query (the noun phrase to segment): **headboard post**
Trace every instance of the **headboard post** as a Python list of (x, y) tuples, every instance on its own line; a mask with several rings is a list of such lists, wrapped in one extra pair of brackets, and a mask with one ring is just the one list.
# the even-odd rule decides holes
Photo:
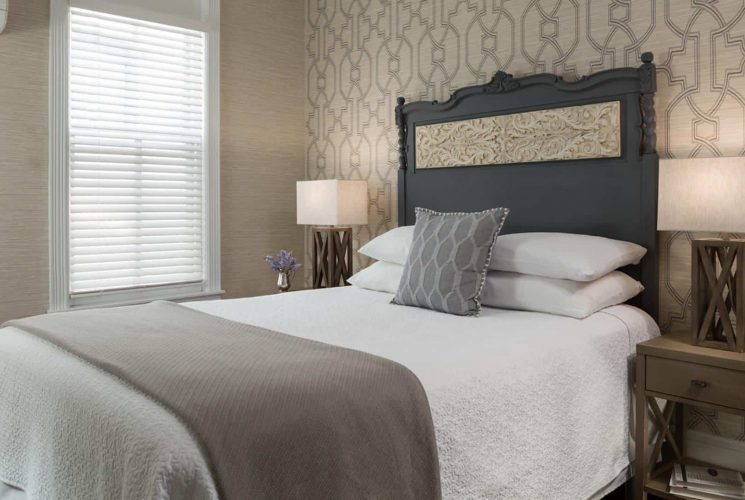
[(659, 312), (659, 265), (657, 255), (657, 212), (658, 168), (659, 159), (656, 149), (657, 140), (656, 129), (656, 113), (654, 105), (654, 96), (657, 90), (656, 69), (651, 52), (646, 52), (641, 55), (642, 64), (639, 69), (640, 97), (640, 105), (642, 117), (642, 184), (645, 190), (642, 194), (642, 213), (653, 214), (641, 220), (646, 241), (642, 242), (648, 249), (648, 256), (642, 263), (642, 275), (657, 277), (653, 280), (648, 280), (644, 283), (646, 290), (642, 297), (642, 307), (657, 321)]
[(398, 127), (399, 151), (399, 168), (402, 170), (406, 170), (406, 160), (407, 156), (406, 139), (406, 122), (404, 113), (405, 97), (398, 97), (395, 111), (396, 123)]
[(403, 97), (398, 97), (395, 112), (396, 123), (398, 127), (399, 149), (398, 191), (398, 217), (399, 225), (404, 218), (405, 220), (406, 206), (406, 175), (408, 148), (406, 143), (407, 137), (407, 122), (404, 110), (406, 99)]
[(641, 107), (643, 123), (642, 124), (643, 131), (642, 154), (656, 153), (656, 114), (654, 106), (654, 95), (657, 90), (656, 71), (656, 67), (653, 61), (653, 54), (650, 52), (644, 52), (641, 57), (643, 64), (639, 67), (641, 94)]

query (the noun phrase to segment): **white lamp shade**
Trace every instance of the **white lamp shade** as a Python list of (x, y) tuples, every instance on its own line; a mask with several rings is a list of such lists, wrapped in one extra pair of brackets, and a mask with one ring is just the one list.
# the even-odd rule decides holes
[(701, 158), (660, 161), (658, 221), (658, 229), (666, 231), (704, 231), (727, 232), (745, 232), (745, 158)]
[(304, 225), (319, 225), (338, 226), (365, 225), (368, 221), (368, 189), (366, 181), (335, 180), (319, 180), (315, 181), (301, 181), (297, 183), (297, 223)]

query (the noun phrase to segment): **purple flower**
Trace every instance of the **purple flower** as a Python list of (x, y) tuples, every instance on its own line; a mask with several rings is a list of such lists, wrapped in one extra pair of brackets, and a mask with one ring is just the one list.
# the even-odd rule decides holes
[(291, 274), (300, 267), (300, 264), (292, 253), (291, 251), (284, 250), (280, 250), (276, 256), (266, 256), (265, 261), (270, 265), (272, 270), (277, 273), (286, 273)]

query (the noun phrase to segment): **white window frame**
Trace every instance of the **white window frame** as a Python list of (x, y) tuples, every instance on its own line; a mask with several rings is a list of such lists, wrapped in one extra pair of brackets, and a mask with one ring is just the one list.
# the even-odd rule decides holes
[[(220, 73), (220, 59), (219, 0), (209, 0), (209, 21), (204, 23), (206, 68), (205, 127), (205, 169), (203, 189), (203, 265), (204, 279), (202, 283), (169, 285), (71, 295), (69, 289), (70, 275), (69, 252), (69, 147), (68, 110), (70, 26), (70, 0), (51, 0), (50, 25), (49, 90), (49, 313), (79, 308), (102, 307), (142, 303), (154, 300), (190, 300), (218, 298), (225, 292), (221, 289), (220, 246)], [(87, 8), (95, 10), (95, 1), (90, 1)]]

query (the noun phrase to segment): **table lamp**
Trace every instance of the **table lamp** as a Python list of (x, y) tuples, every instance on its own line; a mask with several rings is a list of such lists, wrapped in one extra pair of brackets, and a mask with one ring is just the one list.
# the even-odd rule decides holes
[[(729, 233), (745, 232), (745, 157), (730, 158), (702, 158), (660, 161), (658, 231), (711, 231)], [(692, 294), (693, 310), (691, 339), (693, 344), (745, 353), (745, 239), (693, 239), (692, 254)]]
[(348, 279), (353, 275), (353, 262), (352, 225), (366, 225), (368, 221), (368, 189), (366, 181), (334, 180), (317, 180), (297, 182), (297, 224), (312, 226), (312, 288), (324, 288), (348, 285)]

